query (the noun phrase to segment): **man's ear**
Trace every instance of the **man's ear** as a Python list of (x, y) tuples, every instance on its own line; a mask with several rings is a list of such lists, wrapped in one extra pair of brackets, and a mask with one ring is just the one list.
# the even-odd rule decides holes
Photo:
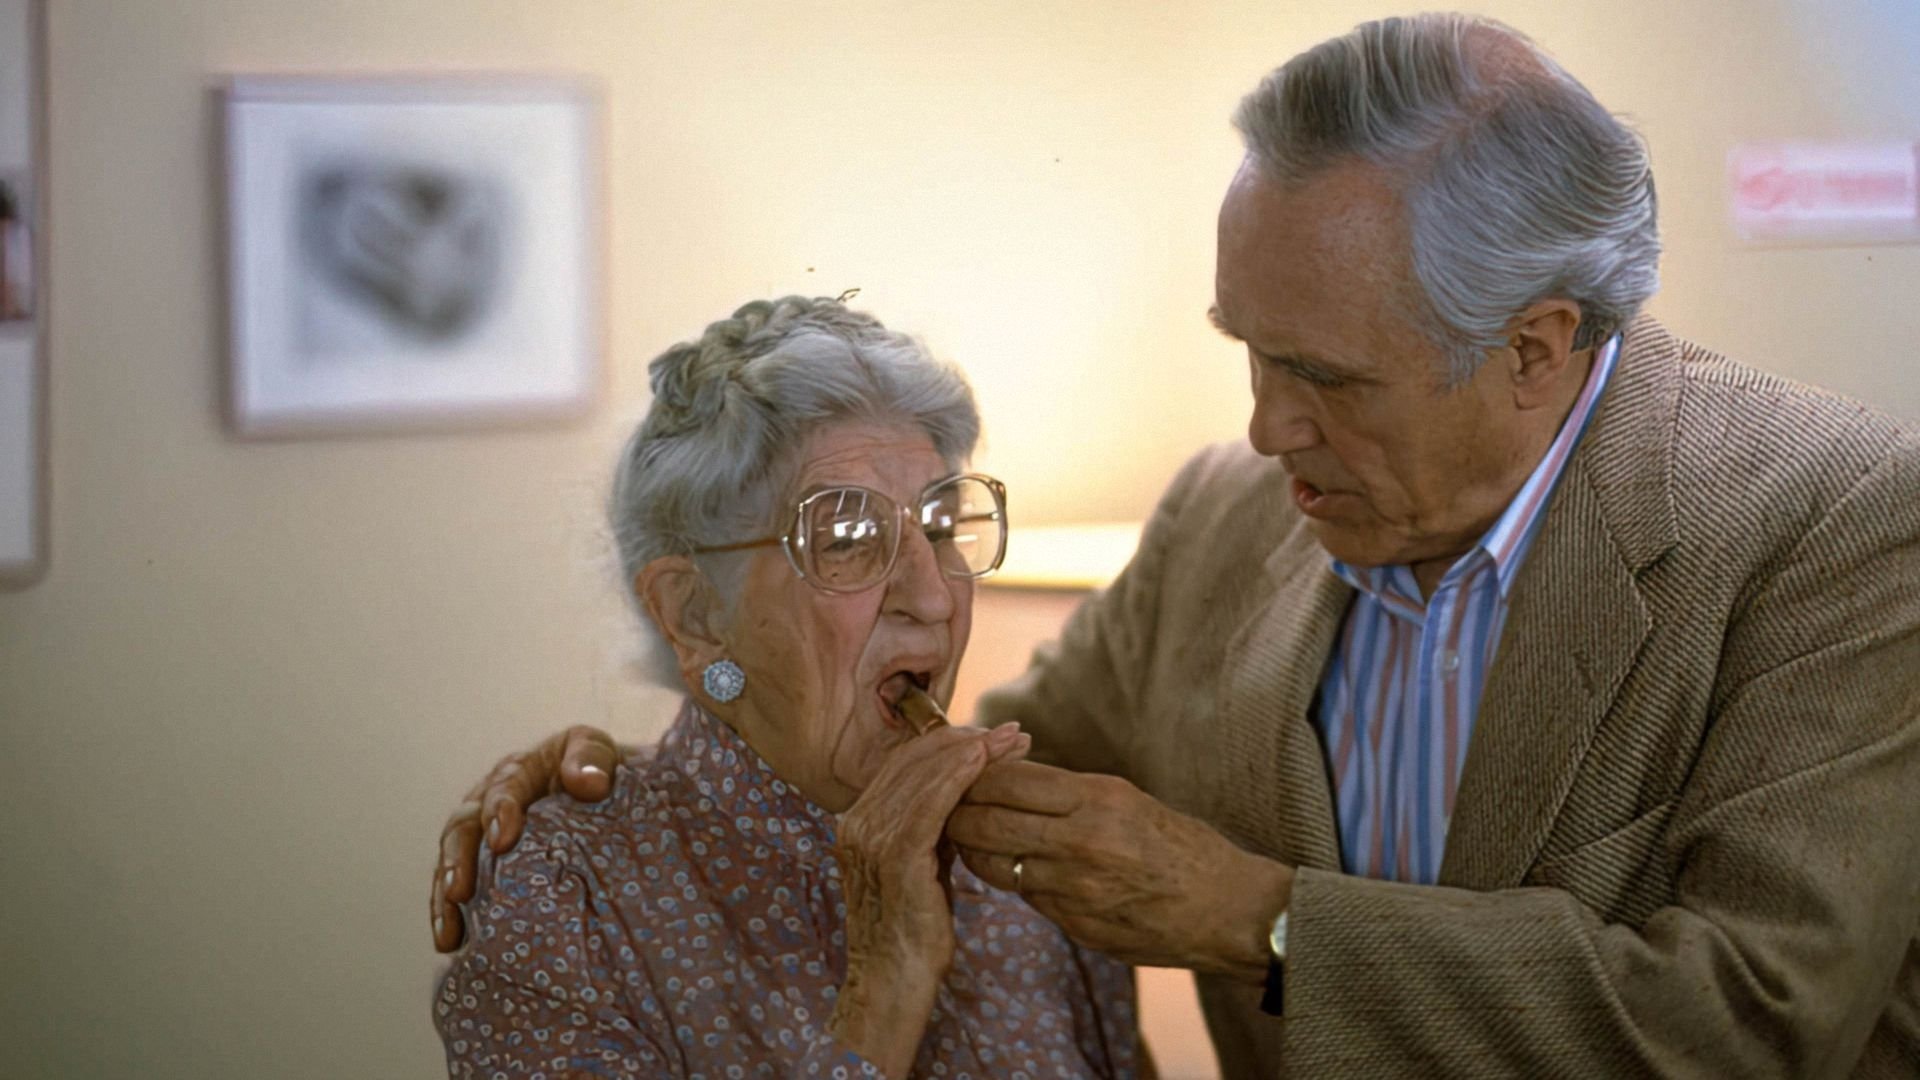
[(1525, 310), (1509, 330), (1507, 363), (1511, 376), (1515, 403), (1521, 410), (1557, 405), (1565, 400), (1563, 382), (1575, 352), (1573, 344), (1581, 316), (1578, 304), (1571, 300), (1555, 298), (1539, 301)]
[(634, 587), (637, 598), (674, 650), (683, 676), (691, 674), (689, 685), (699, 685), (700, 674), (708, 664), (725, 656), (723, 629), (719, 625), (720, 606), (718, 593), (689, 557), (677, 555), (657, 558), (644, 565), (635, 576)]

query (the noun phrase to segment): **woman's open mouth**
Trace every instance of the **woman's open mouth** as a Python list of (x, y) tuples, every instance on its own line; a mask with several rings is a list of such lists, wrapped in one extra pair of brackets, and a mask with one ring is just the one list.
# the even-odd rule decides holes
[(899, 711), (901, 701), (911, 689), (928, 690), (932, 682), (933, 672), (924, 670), (899, 670), (881, 681), (876, 691), (881, 707), (881, 715), (890, 725), (911, 733), (917, 733), (918, 727)]

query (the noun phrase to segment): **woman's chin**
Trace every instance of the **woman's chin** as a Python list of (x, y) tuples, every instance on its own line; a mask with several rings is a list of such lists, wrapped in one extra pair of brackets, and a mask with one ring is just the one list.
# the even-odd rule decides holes
[[(876, 693), (868, 710), (856, 711), (830, 766), (830, 778), (843, 805), (830, 805), (827, 798), (814, 797), (815, 803), (832, 812), (844, 812), (877, 777), (889, 754), (915, 737), (907, 722)], [(942, 688), (937, 682), (929, 691), (944, 706), (951, 696), (951, 687)]]
[[(843, 793), (845, 803), (849, 806), (873, 783), (884, 763), (886, 753), (905, 739), (887, 739), (882, 745), (870, 744), (856, 759), (836, 762), (832, 772), (832, 781), (838, 792)], [(816, 800), (824, 808), (837, 812), (843, 811), (845, 807), (834, 807), (821, 800)]]

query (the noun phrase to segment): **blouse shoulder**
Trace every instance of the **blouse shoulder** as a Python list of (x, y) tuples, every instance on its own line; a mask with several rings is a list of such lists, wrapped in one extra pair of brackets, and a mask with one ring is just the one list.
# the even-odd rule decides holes
[(513, 849), (497, 857), (484, 856), (475, 896), (465, 907), (468, 940), (440, 980), (435, 1008), (436, 1025), (447, 1050), (450, 1076), (484, 1076), (528, 1072), (588, 1076), (678, 1075), (669, 1052), (674, 1037), (620, 912), (629, 901), (621, 893), (629, 877), (599, 870), (614, 859), (631, 866), (631, 847), (648, 839), (631, 835), (630, 821), (656, 798), (636, 767), (621, 765), (609, 798), (593, 805), (558, 796), (542, 800), (529, 810), (523, 835)]
[(599, 802), (583, 802), (563, 793), (541, 798), (528, 809), (521, 838), (511, 850), (492, 859), (491, 867), (482, 866), (481, 883), (500, 886), (539, 874), (541, 884), (552, 887), (554, 871), (593, 869), (582, 876), (589, 887), (634, 880), (638, 863), (656, 854), (663, 847), (678, 847), (668, 840), (684, 827), (686, 817), (679, 774), (661, 764), (651, 748), (634, 755), (616, 767), (611, 793)]

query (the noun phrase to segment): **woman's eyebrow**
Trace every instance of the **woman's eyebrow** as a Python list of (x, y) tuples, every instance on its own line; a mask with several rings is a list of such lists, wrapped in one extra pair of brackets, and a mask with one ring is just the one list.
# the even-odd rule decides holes
[(793, 498), (792, 502), (797, 503), (822, 493), (838, 491), (842, 493), (842, 500), (849, 492), (857, 492), (864, 498), (869, 489), (861, 485), (850, 483), (816, 482), (803, 486)]

